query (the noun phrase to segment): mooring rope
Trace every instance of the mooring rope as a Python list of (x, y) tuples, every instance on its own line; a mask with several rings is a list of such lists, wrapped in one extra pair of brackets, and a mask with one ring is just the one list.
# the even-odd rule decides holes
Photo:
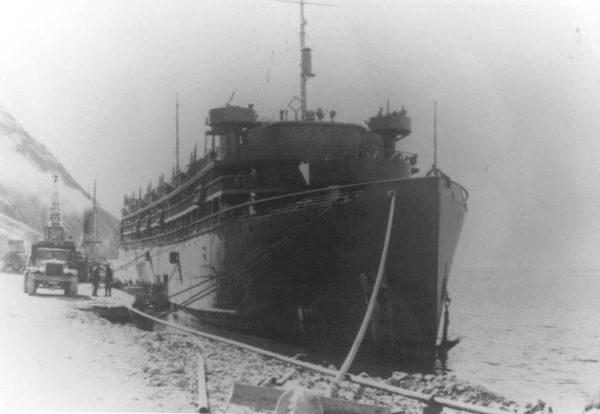
[[(149, 301), (151, 304), (155, 300), (163, 293), (161, 289), (158, 289), (158, 290), (155, 294), (150, 297)], [(170, 281), (175, 273), (175, 269), (176, 271), (177, 269), (176, 265), (173, 269), (173, 270), (167, 281), (167, 283)]]
[[(217, 279), (209, 279), (213, 284), (206, 287), (181, 303), (177, 307), (184, 307), (199, 300), (216, 291), (248, 270), (267, 260), (273, 252), (284, 246), (298, 236), (321, 217), (332, 209), (331, 205), (322, 211), (309, 222), (299, 226), (281, 239), (262, 251), (247, 259), (227, 270)], [(197, 285), (200, 285), (208, 281), (203, 281)]]
[(138, 328), (138, 327), (135, 321), (132, 313), (129, 307), (127, 307), (128, 312), (132, 323), (134, 326), (134, 327)]
[(127, 262), (116, 267), (112, 270), (115, 272), (128, 267), (132, 265), (134, 263), (142, 258), (146, 259), (146, 256), (151, 250), (154, 246), (152, 246), (145, 252), (141, 255), (136, 257), (128, 262)]
[(342, 366), (329, 387), (328, 394), (332, 396), (336, 396), (341, 382), (346, 375), (357, 354), (373, 314), (385, 271), (385, 267), (387, 259), (395, 209), (396, 194), (394, 191), (390, 191), (389, 195), (391, 198), (389, 215), (388, 217), (387, 226), (377, 277), (373, 289), (369, 303), (362, 322), (353, 344)]
[(206, 287), (193, 295), (177, 306), (183, 307), (187, 306), (217, 291), (230, 282), (241, 276), (243, 273), (265, 261), (277, 250), (281, 248), (300, 235), (301, 233), (332, 209), (331, 205), (322, 211), (309, 222), (297, 227), (285, 236), (267, 248), (228, 270), (232, 273), (215, 280), (213, 284)]
[[(147, 260), (148, 257), (153, 258), (159, 255), (161, 246), (157, 245), (153, 245), (140, 255), (129, 261), (114, 268), (113, 271), (115, 272), (129, 267), (138, 261), (143, 260)], [(184, 292), (192, 289), (196, 287), (200, 286), (207, 281), (203, 281), (189, 287), (183, 290), (169, 296), (169, 298), (176, 296)], [(188, 241), (189, 240), (185, 239), (169, 247), (169, 249), (172, 249)], [(156, 247), (159, 249), (155, 253), (150, 255), (150, 252)], [(242, 266), (243, 262), (233, 267)], [(228, 272), (233, 270), (233, 268), (226, 271)]]
[[(113, 271), (117, 271), (129, 267), (137, 261), (142, 260), (147, 260), (148, 257), (153, 258), (157, 256), (161, 253), (160, 250), (161, 245), (155, 244), (150, 247), (142, 254), (129, 261), (114, 268)], [(188, 241), (188, 238), (180, 241), (169, 247), (169, 248), (173, 248), (178, 246)], [(158, 251), (153, 254), (149, 254), (154, 248), (158, 248)]]

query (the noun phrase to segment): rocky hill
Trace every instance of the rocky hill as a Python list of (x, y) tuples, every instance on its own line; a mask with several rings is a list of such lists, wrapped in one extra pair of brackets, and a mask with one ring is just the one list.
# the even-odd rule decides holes
[[(77, 242), (81, 239), (83, 215), (84, 209), (91, 207), (92, 203), (90, 196), (43, 144), (29, 135), (13, 117), (0, 105), (0, 253), (6, 252), (8, 239), (22, 239), (30, 243), (40, 238), (46, 221), (53, 188), (52, 177), (56, 173), (59, 177), (59, 193), (65, 226)], [(118, 242), (118, 220), (100, 206), (97, 213), (98, 236), (107, 257), (116, 257)]]

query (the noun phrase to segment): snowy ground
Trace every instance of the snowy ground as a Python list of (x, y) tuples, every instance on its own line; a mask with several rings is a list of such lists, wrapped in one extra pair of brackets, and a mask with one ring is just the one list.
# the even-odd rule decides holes
[(90, 312), (81, 311), (76, 308), (92, 301), (88, 285), (80, 286), (80, 297), (69, 298), (62, 295), (62, 290), (53, 291), (40, 289), (38, 295), (31, 297), (23, 293), (22, 275), (0, 274), (0, 329), (2, 336), (0, 343), (0, 410), (91, 411), (168, 411), (172, 412), (195, 411), (188, 390), (183, 387), (155, 387), (143, 373), (149, 356), (142, 336), (151, 334), (126, 325), (114, 325)]
[[(114, 289), (112, 298), (92, 298), (89, 284), (80, 285), (80, 295), (75, 298), (64, 297), (61, 291), (39, 290), (39, 295), (31, 297), (23, 293), (22, 275), (0, 274), (0, 328), (2, 335), (0, 342), (0, 411), (38, 411), (197, 412), (197, 357), (202, 354), (206, 362), (207, 385), (212, 413), (244, 413), (252, 410), (228, 404), (232, 384), (237, 381), (255, 385), (271, 378), (280, 378), (293, 371), (289, 385), (298, 384), (322, 394), (328, 386), (328, 378), (237, 348), (183, 333), (167, 331), (151, 332), (139, 330), (132, 325), (113, 324), (85, 309), (97, 306), (130, 303), (132, 298)], [(442, 376), (396, 373), (386, 382), (414, 390), (492, 407), (517, 408), (507, 400), (480, 387), (471, 385), (450, 376)], [(406, 413), (421, 413), (421, 407), (418, 403), (382, 392), (364, 389), (354, 384), (344, 383), (339, 397), (369, 404), (385, 405), (394, 409), (403, 408)]]

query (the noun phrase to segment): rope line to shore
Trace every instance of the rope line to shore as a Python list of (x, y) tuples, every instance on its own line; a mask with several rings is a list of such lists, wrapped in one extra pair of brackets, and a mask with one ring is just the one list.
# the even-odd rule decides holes
[(351, 348), (339, 371), (336, 375), (334, 379), (330, 384), (329, 393), (332, 396), (336, 396), (342, 381), (345, 377), (356, 356), (361, 345), (368, 326), (371, 320), (376, 304), (379, 292), (384, 276), (392, 228), (395, 211), (396, 192), (392, 190), (389, 194), (391, 199), (383, 248), (376, 280), (372, 290), (372, 292), (365, 315)]
[[(212, 284), (195, 293), (189, 298), (176, 306), (179, 307), (185, 307), (205, 297), (218, 290), (226, 284), (239, 277), (245, 272), (268, 259), (273, 252), (281, 248), (298, 236), (311, 225), (324, 215), (331, 210), (331, 206), (322, 211), (309, 222), (299, 226), (282, 238), (267, 248), (259, 252), (251, 257), (224, 271), (215, 279), (208, 279)], [(193, 287), (203, 285), (206, 281), (204, 281), (192, 286)], [(170, 295), (169, 297), (175, 296), (183, 291)], [(192, 287), (190, 287), (183, 290), (188, 290)]]
[[(114, 268), (113, 271), (115, 272), (129, 267), (139, 260), (147, 260), (147, 257), (153, 258), (157, 256), (161, 253), (159, 244), (154, 244), (145, 251), (145, 252), (131, 260)], [(176, 247), (188, 241), (189, 240), (185, 239), (179, 242), (178, 242), (169, 248)], [(158, 251), (153, 254), (149, 254), (154, 248), (158, 248)]]
[(130, 266), (137, 261), (143, 258), (145, 259), (147, 254), (151, 251), (154, 246), (151, 246), (146, 252), (139, 256), (125, 263), (118, 266), (113, 269), (113, 272), (115, 272), (128, 267)]
[[(183, 307), (195, 302), (219, 289), (222, 285), (237, 277), (240, 273), (257, 265), (266, 260), (271, 252), (278, 249), (299, 235), (303, 230), (316, 221), (326, 213), (332, 209), (331, 205), (321, 212), (308, 223), (299, 226), (283, 238), (271, 246), (240, 263), (222, 272), (218, 280), (210, 278), (192, 285), (168, 296), (170, 298), (206, 284), (213, 283), (199, 291), (195, 293), (178, 306)], [(116, 272), (132, 265), (139, 260), (147, 260), (147, 256), (155, 257), (160, 254), (160, 246), (156, 245), (151, 247), (142, 254), (127, 262), (114, 268), (113, 271)], [(183, 240), (170, 248), (177, 247), (188, 240)], [(159, 248), (157, 252), (150, 254), (151, 250), (156, 247)], [(173, 276), (175, 269), (169, 278), (169, 281)], [(251, 262), (256, 258), (256, 262), (252, 263)]]
[[(351, 382), (368, 387), (392, 393), (427, 404), (432, 402), (456, 410), (478, 414), (507, 414), (507, 411), (500, 410), (457, 401), (433, 395), (409, 390), (376, 381), (360, 376), (350, 374), (346, 376)], [(322, 366), (308, 362), (302, 361), (260, 348), (230, 339), (197, 330), (162, 320), (132, 307), (129, 305), (124, 305), (131, 311), (150, 320), (193, 335), (199, 336), (240, 348), (308, 369), (333, 377), (339, 374), (337, 370), (326, 368)]]

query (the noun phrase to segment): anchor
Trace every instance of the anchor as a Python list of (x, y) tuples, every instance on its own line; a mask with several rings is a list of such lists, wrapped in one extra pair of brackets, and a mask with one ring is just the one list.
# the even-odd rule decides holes
[(448, 329), (450, 321), (449, 312), (449, 308), (451, 300), (447, 291), (446, 291), (444, 299), (445, 312), (444, 315), (444, 323), (443, 328), (442, 339), (440, 343), (437, 347), (438, 352), (442, 355), (446, 355), (448, 351), (457, 345), (461, 340), (460, 336), (453, 340), (448, 339)]

